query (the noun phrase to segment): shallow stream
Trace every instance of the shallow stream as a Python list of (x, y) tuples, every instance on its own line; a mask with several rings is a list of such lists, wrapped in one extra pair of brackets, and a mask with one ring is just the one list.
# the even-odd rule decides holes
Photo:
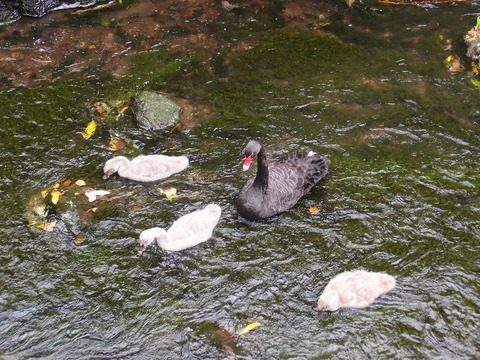
[[(369, 2), (342, 9), (306, 3), (301, 10), (284, 2), (251, 2), (229, 11), (219, 5), (189, 13), (170, 4), (146, 17), (137, 14), (161, 3), (153, 1), (140, 6), (131, 1), (116, 9), (123, 17), (110, 8), (72, 16), (68, 12), (12, 24), (1, 48), (6, 76), (1, 80), (0, 113), (0, 269), (0, 357), (7, 359), (401, 359), (475, 359), (480, 355), (479, 321), (480, 164), (480, 91), (472, 85), (462, 38), (480, 11), (478, 4), (443, 5), (436, 7), (390, 6)], [(294, 151), (313, 150), (331, 159), (330, 174), (290, 211), (265, 221), (249, 222), (239, 218), (233, 205), (239, 190), (255, 170), (241, 172), (242, 150), (251, 137), (263, 142), (272, 161)], [(175, 254), (150, 248), (140, 257), (137, 252), (139, 232), (153, 226), (168, 227), (176, 218), (214, 201), (224, 212), (210, 242)], [(366, 309), (319, 313), (315, 303), (328, 281), (340, 272), (355, 269), (386, 272), (398, 279), (396, 288)], [(162, 182), (146, 185), (115, 178), (102, 180), (102, 164), (117, 153), (129, 157), (149, 153), (188, 154), (191, 168)], [(131, 98), (139, 90), (162, 91), (194, 108), (187, 124), (155, 133), (135, 126)], [(45, 221), (57, 221), (52, 233), (36, 227), (34, 209), (56, 182), (64, 193), (58, 206), (46, 205)], [(111, 190), (111, 194), (90, 204), (73, 181), (83, 179), (88, 187)], [(452, 54), (460, 55), (468, 70), (452, 73), (445, 68), (444, 59)], [(51, 68), (27, 68), (32, 53), (50, 55)], [(73, 44), (66, 57), (56, 55), (53, 40), (69, 42)], [(103, 117), (93, 105), (100, 101), (110, 104), (113, 116)], [(254, 321), (262, 325), (239, 338), (228, 337)], [(89, 140), (81, 136), (90, 120), (98, 121), (98, 128)], [(175, 186), (178, 195), (170, 201), (159, 190)], [(124, 140), (128, 146), (115, 152), (109, 144), (112, 139)], [(93, 33), (80, 41), (75, 36), (89, 31)]]

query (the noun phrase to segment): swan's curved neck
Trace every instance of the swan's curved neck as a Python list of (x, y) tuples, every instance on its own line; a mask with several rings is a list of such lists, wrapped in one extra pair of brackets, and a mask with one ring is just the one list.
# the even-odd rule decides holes
[(257, 170), (257, 174), (253, 184), (256, 187), (260, 187), (264, 189), (265, 191), (268, 187), (268, 181), (269, 175), (268, 164), (266, 156), (263, 147), (262, 147), (257, 156), (258, 163)]

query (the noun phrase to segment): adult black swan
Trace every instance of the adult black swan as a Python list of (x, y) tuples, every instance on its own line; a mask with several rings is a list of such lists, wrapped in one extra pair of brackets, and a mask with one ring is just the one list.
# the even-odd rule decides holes
[(307, 155), (295, 154), (273, 163), (269, 167), (267, 161), (263, 145), (255, 140), (251, 140), (244, 149), (244, 158), (243, 171), (248, 170), (252, 160), (256, 155), (258, 159), (257, 175), (248, 181), (240, 193), (236, 204), (239, 214), (243, 217), (250, 220), (257, 220), (266, 218), (285, 211), (295, 205), (301, 197), (307, 193), (315, 184), (327, 174), (330, 160), (310, 151)]

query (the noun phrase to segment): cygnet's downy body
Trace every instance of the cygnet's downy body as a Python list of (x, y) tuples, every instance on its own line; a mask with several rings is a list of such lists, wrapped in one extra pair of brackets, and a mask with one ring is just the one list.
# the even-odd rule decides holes
[(318, 301), (318, 309), (321, 311), (335, 311), (341, 308), (364, 308), (373, 303), (375, 299), (391, 290), (395, 287), (396, 282), (394, 278), (388, 274), (371, 272), (363, 270), (357, 270), (355, 271), (347, 271), (336, 276), (328, 283)]
[(149, 182), (163, 179), (181, 171), (188, 167), (189, 161), (186, 156), (147, 155), (141, 155), (129, 161), (125, 156), (118, 156), (111, 159), (106, 162), (104, 168), (104, 174), (103, 178), (106, 179), (117, 171), (119, 176), (132, 180), (142, 182)]
[(175, 221), (167, 231), (157, 227), (145, 230), (141, 234), (139, 240), (140, 244), (139, 253), (141, 253), (152, 243), (156, 240), (159, 247), (168, 251), (180, 251), (197, 245), (211, 238), (213, 231), (219, 220), (221, 215), (221, 207), (215, 204), (209, 204), (204, 209), (193, 212), (182, 217)]

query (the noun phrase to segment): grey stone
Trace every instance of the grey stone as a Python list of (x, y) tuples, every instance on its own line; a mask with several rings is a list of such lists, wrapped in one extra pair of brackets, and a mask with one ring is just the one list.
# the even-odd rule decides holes
[(179, 105), (164, 95), (153, 92), (146, 91), (139, 94), (136, 98), (136, 107), (137, 105), (136, 119), (140, 126), (152, 130), (161, 130), (174, 124), (179, 121), (181, 108)]

